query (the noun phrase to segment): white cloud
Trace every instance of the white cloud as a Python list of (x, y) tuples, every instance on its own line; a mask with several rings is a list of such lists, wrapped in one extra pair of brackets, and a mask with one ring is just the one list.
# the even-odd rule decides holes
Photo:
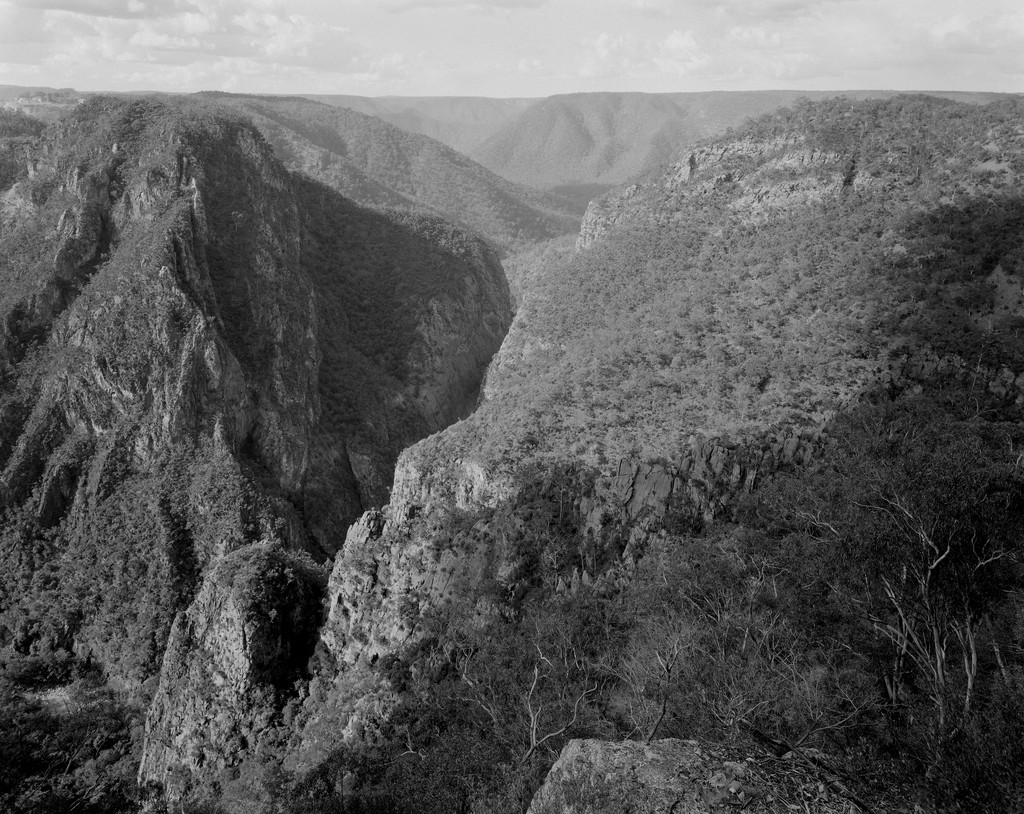
[(669, 17), (673, 8), (670, 0), (631, 0), (630, 5), (631, 9), (643, 15), (657, 19), (664, 19)]
[(158, 0), (154, 2), (143, 2), (139, 0), (14, 0), (14, 5), (45, 11), (67, 12), (73, 14), (106, 18), (137, 19), (151, 19), (170, 15), (185, 10), (196, 9), (195, 5), (187, 0)]
[(725, 41), (731, 45), (745, 49), (772, 49), (779, 48), (782, 44), (782, 37), (779, 31), (772, 31), (762, 26), (741, 26), (728, 29), (725, 36)]
[(995, 15), (984, 15), (960, 13), (944, 19), (932, 26), (929, 32), (931, 42), (938, 48), (948, 51), (967, 53), (991, 53), (995, 50), (1008, 47), (1024, 48), (1024, 12)]
[(550, 0), (489, 0), (482, 2), (471, 0), (369, 0), (375, 4), (392, 12), (451, 10), (463, 10), (493, 12), (500, 12), (508, 10), (539, 8), (547, 4)]
[(664, 73), (685, 76), (698, 72), (707, 67), (710, 62), (709, 56), (698, 44), (695, 34), (691, 31), (672, 30), (658, 45), (652, 58), (653, 63)]

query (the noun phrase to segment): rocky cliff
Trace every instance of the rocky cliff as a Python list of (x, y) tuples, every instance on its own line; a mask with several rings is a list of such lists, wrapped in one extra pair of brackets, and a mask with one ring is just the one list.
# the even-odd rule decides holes
[(289, 722), (283, 714), (296, 684), (305, 678), (321, 620), (325, 574), (323, 569), (272, 544), (254, 544), (219, 559), (210, 570), (189, 610), (177, 616), (167, 644), (159, 685), (149, 713), (139, 775), (141, 782), (158, 782), (173, 800), (186, 795), (190, 787), (203, 785), (229, 771), (251, 753), (278, 748), (289, 739)]
[(7, 514), (2, 640), (19, 648), (72, 647), (101, 661), (113, 675), (135, 683), (156, 669), (174, 613), (188, 606), (209, 563), (253, 541), (269, 540), (322, 557), (341, 546), (345, 526), (368, 506), (385, 501), (397, 453), (415, 439), (444, 426), (472, 409), (483, 370), (512, 317), (501, 266), (486, 245), (433, 218), (365, 211), (325, 187), (290, 176), (252, 125), (210, 104), (96, 99), (83, 105), (34, 144), (26, 170), (8, 192), (0, 240), (3, 392), (0, 402), (0, 491)]

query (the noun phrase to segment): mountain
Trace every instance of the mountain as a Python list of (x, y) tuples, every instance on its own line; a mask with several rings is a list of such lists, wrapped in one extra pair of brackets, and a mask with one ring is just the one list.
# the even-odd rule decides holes
[(543, 188), (565, 185), (602, 183), (611, 184), (620, 183), (648, 168), (667, 161), (678, 144), (695, 140), (703, 134), (672, 99), (663, 96), (634, 93), (604, 93), (552, 96), (532, 106), (471, 152), (473, 158), (501, 175)]
[(433, 139), (401, 130), (383, 120), (348, 109), (333, 107), (304, 99), (208, 94), (208, 98), (244, 111), (251, 116), (288, 167), (322, 181), (362, 204), (425, 209), (474, 231), (502, 249), (529, 244), (577, 229), (580, 212), (563, 200), (509, 182)]
[(396, 456), (406, 445), (466, 414), (474, 404), (482, 373), (510, 321), (510, 299), (499, 261), (484, 243), (430, 217), (365, 210), (317, 182), (288, 174), (253, 125), (208, 103), (95, 98), (44, 132), (21, 179), (7, 192), (0, 246), (3, 326), (0, 460), (4, 526), (1, 640), (25, 652), (69, 648), (102, 662), (107, 675), (137, 686), (158, 669), (171, 619), (189, 603), (207, 563), (257, 540), (322, 559), (339, 548), (345, 526), (365, 508), (385, 501)]
[[(822, 99), (836, 94), (832, 92), (792, 91), (750, 91), (655, 94), (633, 93), (586, 93), (552, 96), (536, 102), (468, 153), (477, 161), (506, 178), (541, 189), (599, 184), (608, 185), (621, 184), (674, 158), (677, 151), (700, 139), (720, 134), (749, 118), (764, 114), (802, 98)], [(998, 98), (998, 94), (962, 93), (940, 93), (936, 96), (980, 103)], [(888, 98), (896, 94), (885, 91), (847, 91), (851, 98)]]
[(380, 118), (404, 130), (428, 136), (466, 154), (538, 100), (529, 98), (454, 97), (370, 97), (335, 95), (305, 95), (310, 99), (334, 106), (347, 108)]

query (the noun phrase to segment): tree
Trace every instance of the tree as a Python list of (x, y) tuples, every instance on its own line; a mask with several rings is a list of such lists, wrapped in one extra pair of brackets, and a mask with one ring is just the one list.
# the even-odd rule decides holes
[(761, 507), (777, 512), (776, 527), (786, 527), (791, 542), (802, 534), (818, 543), (804, 548), (816, 561), (813, 566), (795, 565), (806, 574), (817, 568), (814, 578), (831, 595), (851, 599), (886, 654), (881, 676), (894, 711), (924, 701), (931, 710), (926, 741), (927, 762), (934, 767), (971, 718), (979, 699), (979, 682), (1006, 680), (1005, 652), (993, 621), (1019, 581), (1021, 542), (1024, 537), (1024, 478), (1019, 451), (1023, 436), (1017, 424), (985, 420), (978, 404), (967, 410), (955, 393), (944, 393), (943, 404), (920, 395), (877, 406), (865, 406), (832, 425), (833, 445), (815, 473), (781, 480)]

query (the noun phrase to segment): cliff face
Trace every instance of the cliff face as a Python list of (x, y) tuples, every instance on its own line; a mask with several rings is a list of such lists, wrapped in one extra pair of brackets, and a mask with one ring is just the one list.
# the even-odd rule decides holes
[[(857, 180), (855, 161), (851, 157), (812, 146), (808, 137), (797, 134), (771, 135), (760, 138), (750, 137), (698, 146), (683, 159), (660, 168), (638, 182), (615, 190), (590, 202), (577, 241), (577, 250), (585, 249), (618, 224), (669, 226), (681, 210), (727, 185), (735, 196), (730, 206), (748, 220), (757, 220), (771, 212), (822, 201), (827, 196), (840, 194)], [(780, 184), (780, 175), (791, 175), (790, 183)]]
[(160, 782), (169, 798), (176, 799), (236, 765), (249, 753), (281, 746), (289, 737), (288, 720), (282, 717), (296, 681), (304, 680), (320, 622), (325, 575), (322, 569), (271, 544), (255, 544), (226, 556), (213, 565), (189, 610), (176, 618), (166, 649), (159, 684), (147, 721), (145, 743), (139, 773), (140, 782)]
[(416, 208), (442, 217), (485, 238), (503, 251), (577, 230), (579, 212), (564, 200), (511, 182), (430, 137), (398, 128), (384, 119), (341, 107), (334, 107), (295, 97), (278, 98), (213, 94), (217, 100), (247, 112), (289, 168), (320, 180), (358, 203), (381, 206)]
[[(365, 211), (322, 186), (290, 176), (252, 126), (211, 105), (99, 100), (84, 104), (67, 120), (45, 132), (8, 199), (19, 202), (0, 230), (2, 340), (0, 410), (0, 495), (8, 513), (4, 528), (9, 544), (0, 638), (20, 648), (72, 646), (84, 656), (90, 652), (120, 678), (137, 682), (156, 668), (174, 613), (188, 606), (207, 563), (254, 540), (274, 540), (321, 557), (341, 545), (345, 526), (368, 506), (385, 501), (396, 456), (406, 445), (466, 414), (474, 404), (482, 373), (511, 319), (509, 295), (498, 260), (484, 244), (435, 219)], [(61, 577), (25, 591), (42, 569)], [(132, 624), (132, 608), (146, 610), (146, 624)]]
[(433, 217), (366, 210), (316, 182), (288, 174), (253, 126), (210, 104), (98, 100), (84, 104), (35, 143), (26, 170), (6, 194), (0, 244), (4, 285), (0, 291), (0, 499), (6, 512), (0, 586), (0, 643), (28, 654), (65, 649), (102, 666), (112, 682), (135, 688), (160, 670), (148, 724), (139, 781), (161, 783), (171, 799), (186, 795), (250, 756), (287, 743), (297, 687), (308, 681), (327, 577), (313, 562), (339, 550), (347, 525), (369, 506), (385, 503), (397, 455), (410, 443), (470, 413), (483, 375), (511, 320), (511, 302), (500, 263), (486, 244)]

